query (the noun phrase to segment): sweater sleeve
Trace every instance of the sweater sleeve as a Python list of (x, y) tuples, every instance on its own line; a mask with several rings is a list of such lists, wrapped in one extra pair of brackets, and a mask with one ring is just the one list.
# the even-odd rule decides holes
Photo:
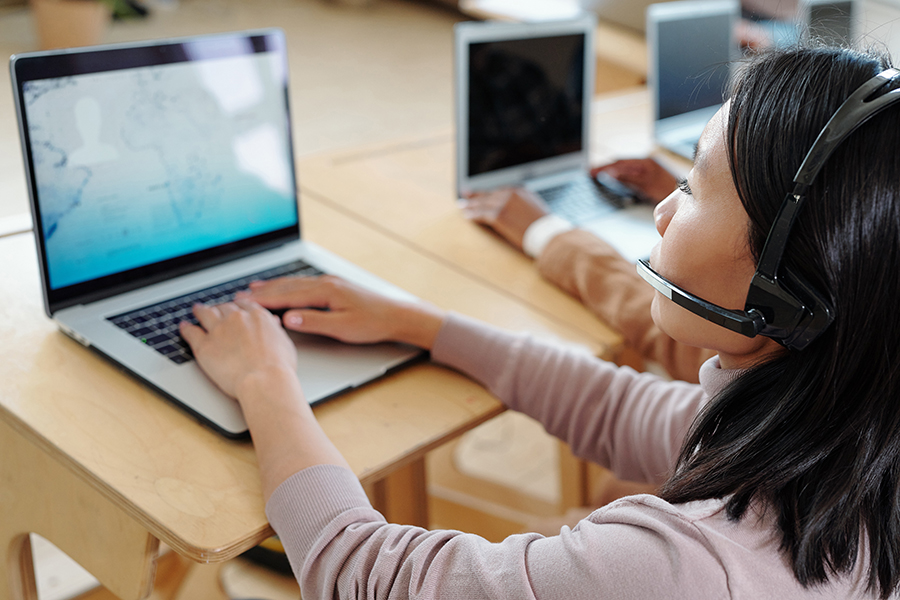
[(369, 599), (464, 600), (570, 600), (574, 598), (657, 598), (726, 597), (727, 581), (716, 551), (709, 546), (702, 531), (672, 507), (655, 497), (635, 497), (631, 502), (619, 502), (598, 511), (572, 529), (564, 527), (558, 536), (545, 538), (537, 534), (513, 535), (499, 543), (491, 543), (476, 535), (452, 531), (428, 531), (417, 527), (389, 524), (369, 504), (358, 482), (351, 471), (330, 464), (302, 470), (280, 485), (266, 505), (267, 516), (283, 544), (305, 600)]
[[(706, 535), (676, 508), (651, 495), (601, 508), (573, 529), (563, 528), (560, 535), (546, 538), (534, 533), (515, 535), (497, 543), (456, 531), (429, 531), (413, 526), (389, 524), (370, 504), (353, 472), (330, 464), (303, 469), (281, 484), (268, 501), (265, 512), (285, 547), (305, 600), (349, 598), (440, 600), (522, 599), (726, 597), (727, 583), (718, 552), (711, 548)], [(445, 321), (432, 350), (432, 358), (482, 381), (509, 406), (541, 419), (549, 431), (569, 440), (580, 455), (614, 465), (617, 471), (659, 481), (671, 466), (683, 433), (704, 397), (697, 385), (666, 381), (603, 362), (586, 351), (505, 332), (453, 314)]]
[(585, 350), (503, 331), (464, 317), (452, 314), (445, 323), (432, 350), (432, 359), (455, 368), (478, 380), (510, 408), (525, 413), (541, 422), (549, 433), (567, 442), (575, 455), (607, 467), (622, 479), (658, 484), (665, 480), (674, 466), (683, 439), (706, 397), (699, 385), (664, 380), (650, 374), (640, 374), (627, 367), (619, 367), (595, 357)]
[(537, 259), (537, 266), (542, 276), (579, 300), (598, 317), (622, 334), (627, 344), (645, 358), (657, 362), (674, 378), (696, 383), (699, 366), (714, 354), (710, 351), (681, 344), (662, 332), (653, 322), (650, 316), (650, 306), (654, 293), (653, 289), (644, 283), (636, 273), (634, 264), (627, 261), (607, 243), (590, 233), (582, 230), (574, 230), (555, 236)]
[(359, 483), (349, 469), (323, 464), (300, 471), (279, 486), (267, 504), (267, 516), (283, 544), (305, 599), (367, 598), (372, 599), (403, 598), (476, 600), (533, 598), (525, 563), (528, 545), (538, 534), (517, 535), (495, 545), (478, 536), (452, 531), (428, 531), (418, 527), (390, 524), (370, 506)]

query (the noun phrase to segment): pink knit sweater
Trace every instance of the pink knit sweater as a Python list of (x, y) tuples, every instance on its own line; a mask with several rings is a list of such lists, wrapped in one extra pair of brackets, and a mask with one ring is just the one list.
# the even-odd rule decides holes
[[(779, 542), (772, 515), (757, 507), (738, 522), (728, 520), (719, 499), (674, 506), (651, 495), (628, 497), (598, 510), (573, 528), (564, 527), (558, 536), (545, 538), (537, 534), (514, 535), (496, 545), (472, 534), (389, 524), (370, 505), (353, 472), (334, 466), (318, 466), (296, 473), (278, 488), (267, 505), (267, 516), (284, 544), (305, 600), (343, 598), (516, 599), (562, 600), (624, 598), (640, 600), (714, 598), (864, 598), (860, 563), (852, 577), (837, 579), (824, 588), (805, 589), (795, 580)], [(684, 436), (700, 407), (737, 374), (720, 369), (715, 357), (701, 367), (699, 385), (666, 381), (600, 361), (586, 353), (497, 330), (455, 315), (445, 323), (432, 352), (432, 359), (464, 372), (484, 384), (508, 406), (540, 420), (549, 432), (567, 441), (577, 455), (611, 468), (621, 478), (660, 483), (669, 475)]]

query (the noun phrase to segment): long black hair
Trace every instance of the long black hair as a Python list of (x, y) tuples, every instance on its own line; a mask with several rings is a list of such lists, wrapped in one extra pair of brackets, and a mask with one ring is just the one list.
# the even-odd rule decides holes
[[(886, 597), (900, 587), (900, 273), (900, 179), (900, 106), (892, 107), (875, 117), (847, 139), (826, 164), (811, 189), (792, 232), (783, 262), (826, 295), (837, 315), (830, 329), (803, 351), (786, 351), (746, 372), (712, 400), (698, 418), (686, 440), (675, 473), (660, 492), (672, 504), (710, 498), (725, 498), (728, 517), (739, 520), (753, 502), (776, 512), (784, 552), (789, 556), (795, 576), (805, 587), (826, 583), (830, 577), (848, 575), (864, 552), (868, 565), (868, 590)], [(756, 258), (803, 157), (831, 115), (857, 87), (890, 65), (885, 57), (845, 49), (805, 48), (773, 51), (749, 59), (741, 68), (731, 91), (727, 131), (731, 171), (740, 199), (750, 218), (749, 241)]]

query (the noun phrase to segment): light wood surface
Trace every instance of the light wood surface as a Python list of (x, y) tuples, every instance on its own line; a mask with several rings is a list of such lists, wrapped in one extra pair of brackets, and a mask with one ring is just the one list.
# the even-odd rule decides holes
[[(147, 600), (229, 600), (251, 596), (234, 596), (223, 590), (223, 567), (241, 559), (232, 562), (207, 564), (197, 563), (174, 552), (169, 552), (161, 556), (157, 562), (156, 575), (153, 588)], [(72, 600), (120, 600), (120, 597), (101, 585), (71, 599)], [(299, 596), (299, 587), (295, 585), (296, 593), (290, 596), (290, 600), (297, 600)], [(276, 600), (276, 598), (265, 596), (266, 600)]]
[[(0, 521), (0, 539), (9, 553), (6, 563), (10, 568), (0, 570), (0, 597), (37, 599), (29, 533), (34, 532), (54, 541), (56, 545), (89, 571), (108, 589), (123, 599), (146, 597), (152, 586), (158, 541), (117, 505), (90, 486), (85, 486), (74, 471), (60, 464), (40, 445), (25, 442), (9, 424), (0, 420), (0, 481), (4, 482), (0, 501), (3, 517)], [(108, 560), (108, 556), (116, 556), (115, 562)]]

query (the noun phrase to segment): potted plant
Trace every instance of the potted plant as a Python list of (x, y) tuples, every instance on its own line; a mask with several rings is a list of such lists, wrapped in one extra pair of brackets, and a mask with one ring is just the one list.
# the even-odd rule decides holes
[(101, 42), (112, 16), (128, 16), (141, 14), (142, 7), (137, 3), (129, 0), (30, 0), (41, 49), (46, 49), (93, 45)]

